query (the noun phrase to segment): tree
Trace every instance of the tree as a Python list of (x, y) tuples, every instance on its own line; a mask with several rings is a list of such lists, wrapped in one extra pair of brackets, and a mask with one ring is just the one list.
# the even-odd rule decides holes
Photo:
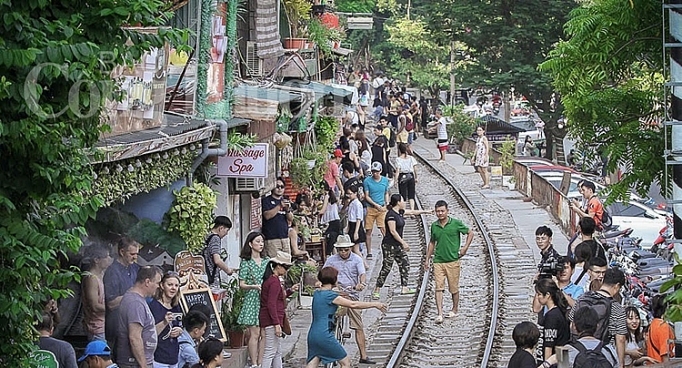
[(524, 1), (490, 0), (485, 1), (471, 0), (451, 0), (442, 2), (430, 2), (421, 9), (432, 17), (428, 24), (435, 28), (442, 27), (448, 31), (441, 33), (441, 42), (456, 40), (466, 45), (463, 56), (467, 63), (462, 63), (457, 71), (469, 85), (489, 90), (508, 91), (514, 86), (516, 92), (526, 97), (546, 124), (548, 148), (547, 155), (552, 158), (553, 153), (552, 144), (554, 136), (563, 137), (563, 133), (556, 128), (556, 122), (561, 112), (549, 106), (553, 89), (548, 75), (537, 70), (537, 65), (544, 61), (551, 48), (558, 42), (562, 34), (561, 26), (567, 18), (569, 11), (577, 5), (573, 0), (552, 1), (549, 7), (547, 1), (533, 0)]
[(104, 127), (100, 119), (103, 102), (114, 90), (110, 74), (114, 66), (139, 59), (143, 52), (154, 46), (162, 46), (166, 40), (178, 41), (179, 33), (161, 30), (158, 34), (144, 34), (122, 27), (130, 24), (152, 26), (165, 24), (167, 19), (163, 11), (167, 3), (159, 0), (124, 0), (95, 2), (82, 0), (60, 1), (41, 0), (17, 1), (0, 0), (0, 158), (0, 324), (0, 328), (8, 339), (0, 348), (0, 365), (10, 367), (28, 366), (27, 358), (34, 341), (33, 323), (39, 319), (46, 300), (65, 296), (63, 286), (77, 276), (76, 270), (63, 269), (59, 261), (79, 249), (85, 232), (82, 225), (102, 204), (101, 198), (83, 196), (92, 185), (93, 177), (88, 158)]
[(664, 183), (662, 176), (664, 165), (663, 155), (664, 135), (661, 130), (645, 123), (660, 116), (664, 102), (660, 100), (663, 83), (661, 58), (662, 52), (662, 25), (660, 2), (649, 0), (634, 0), (628, 3), (615, 0), (597, 0), (585, 4), (571, 12), (570, 19), (565, 25), (568, 40), (559, 43), (539, 69), (550, 73), (556, 88), (561, 94), (570, 132), (584, 143), (598, 144), (610, 159), (607, 166), (609, 173), (624, 167), (621, 181), (610, 187), (615, 197), (625, 198), (632, 188), (643, 194), (648, 192), (650, 184), (655, 181)]

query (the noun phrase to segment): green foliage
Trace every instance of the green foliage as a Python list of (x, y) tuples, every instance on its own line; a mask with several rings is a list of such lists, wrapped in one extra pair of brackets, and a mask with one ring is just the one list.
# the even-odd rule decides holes
[(235, 277), (232, 277), (227, 285), (224, 285), (227, 291), (227, 297), (228, 301), (222, 304), (221, 316), (221, 320), (226, 331), (244, 331), (247, 326), (241, 325), (237, 322), (243, 306), (246, 294), (246, 290), (241, 289), (239, 286), (239, 279)]
[(0, 277), (0, 330), (12, 339), (0, 347), (0, 365), (10, 367), (28, 367), (29, 350), (35, 349), (33, 324), (39, 317), (46, 299), (66, 296), (63, 287), (76, 276), (73, 270), (60, 268), (58, 260), (79, 249), (85, 234), (82, 225), (105, 203), (101, 196), (89, 197), (83, 193), (91, 193), (93, 174), (87, 155), (87, 149), (95, 145), (103, 128), (100, 117), (103, 103), (114, 89), (110, 76), (114, 66), (133, 62), (152, 46), (162, 46), (167, 39), (174, 42), (182, 38), (177, 32), (163, 30), (156, 34), (142, 34), (133, 29), (122, 29), (123, 25), (138, 24), (148, 26), (165, 24), (168, 15), (162, 12), (166, 2), (159, 0), (127, 0), (96, 2), (81, 0), (62, 1), (32, 0), (28, 1), (0, 1), (0, 137)]
[(319, 150), (327, 151), (331, 150), (334, 146), (334, 142), (337, 134), (340, 130), (340, 121), (332, 116), (317, 116), (315, 123), (314, 130), (317, 140), (317, 145)]
[(193, 185), (184, 187), (179, 190), (174, 190), (175, 199), (173, 204), (167, 214), (168, 218), (168, 230), (177, 234), (184, 240), (187, 245), (187, 249), (194, 253), (198, 252), (203, 248), (204, 244), (203, 236), (210, 228), (213, 221), (213, 212), (215, 208), (217, 199), (216, 193), (207, 185), (199, 183), (194, 183)]
[(501, 157), (499, 162), (502, 168), (504, 175), (511, 175), (513, 166), (515, 150), (516, 142), (513, 138), (508, 136), (502, 144), (500, 148)]
[(665, 317), (669, 322), (682, 322), (682, 264), (679, 255), (675, 254), (676, 265), (673, 268), (674, 277), (663, 284), (660, 289), (660, 293), (664, 294), (668, 291), (672, 289), (673, 291), (669, 293), (665, 300), (668, 302), (668, 307), (666, 308)]
[(446, 126), (448, 136), (456, 143), (461, 145), (464, 140), (471, 137), (477, 126), (477, 121), (470, 115), (464, 112), (463, 111), (464, 106), (460, 105), (448, 106), (443, 106), (443, 116), (450, 118), (453, 121)]
[(94, 181), (90, 193), (101, 195), (106, 205), (118, 202), (123, 202), (134, 195), (172, 184), (188, 172), (201, 147), (198, 143), (163, 152), (150, 154), (131, 159), (100, 164), (95, 167)]
[(631, 6), (625, 6), (617, 0), (600, 0), (580, 7), (571, 12), (570, 19), (565, 26), (568, 39), (559, 43), (539, 69), (550, 74), (554, 80), (554, 85), (561, 94), (570, 133), (584, 144), (597, 145), (605, 151), (609, 158), (607, 170), (611, 172), (624, 167), (622, 181), (610, 186), (609, 201), (619, 198), (627, 199), (629, 190), (634, 189), (641, 194), (647, 193), (652, 182), (659, 182), (664, 190), (669, 186), (664, 177), (664, 135), (658, 127), (647, 126), (642, 122), (662, 115), (660, 109), (667, 103), (660, 100), (663, 84), (661, 56), (662, 22), (659, 2), (648, 0), (633, 0)]
[(376, 5), (376, 0), (336, 0), (335, 3), (336, 10), (340, 12), (353, 13), (371, 13), (375, 9)]
[(307, 0), (282, 0), (282, 4), (286, 15), (289, 21), (290, 31), (291, 38), (296, 38), (303, 37), (302, 29), (305, 27), (305, 21), (309, 20), (313, 3)]
[[(289, 174), (294, 185), (300, 188), (307, 186), (315, 189), (320, 187), (320, 184), (327, 169), (327, 162), (328, 156), (325, 151), (315, 151), (308, 149), (303, 152), (301, 157), (294, 158), (290, 164), (289, 169)], [(313, 161), (314, 163), (312, 169), (310, 166)]]
[(342, 30), (334, 28), (329, 28), (322, 23), (317, 17), (309, 21), (307, 31), (308, 29), (308, 39), (316, 44), (323, 55), (330, 56), (332, 48), (330, 41), (340, 41), (345, 38), (345, 34)]

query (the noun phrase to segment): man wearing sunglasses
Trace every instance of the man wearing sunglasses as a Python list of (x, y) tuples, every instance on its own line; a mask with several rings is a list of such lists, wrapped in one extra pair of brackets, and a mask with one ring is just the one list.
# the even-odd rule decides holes
[(265, 240), (265, 246), (263, 251), (263, 255), (272, 258), (276, 257), (279, 250), (291, 255), (291, 248), (288, 236), (288, 217), (293, 218), (291, 203), (283, 194), (285, 186), (284, 179), (280, 177), (276, 179), (275, 186), (272, 190), (270, 195), (262, 198), (261, 202), (262, 208), (262, 216), (263, 218), (261, 231)]

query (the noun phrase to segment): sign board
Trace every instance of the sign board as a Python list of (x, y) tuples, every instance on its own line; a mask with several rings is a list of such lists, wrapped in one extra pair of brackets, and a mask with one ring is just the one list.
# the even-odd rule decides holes
[(372, 17), (348, 17), (347, 20), (347, 28), (350, 29), (372, 29), (374, 21)]
[(32, 362), (34, 367), (39, 368), (59, 368), (59, 365), (55, 356), (51, 351), (42, 350), (38, 350), (33, 352), (30, 359)]
[(205, 336), (212, 336), (224, 342), (226, 341), (226, 336), (219, 313), (214, 302), (211, 290), (207, 288), (202, 289), (192, 290), (186, 291), (180, 290), (180, 299), (182, 310), (186, 314), (193, 305), (200, 304), (207, 306), (211, 311), (209, 316), (210, 324), (207, 328)]
[(251, 199), (250, 222), (250, 230), (259, 229), (262, 225), (262, 211), (261, 202), (260, 198), (256, 199)]
[(180, 282), (181, 290), (187, 289), (191, 290), (203, 288), (208, 288), (207, 279), (205, 269), (204, 258), (200, 255), (194, 255), (188, 251), (181, 251), (176, 254), (174, 262), (174, 268), (180, 278)]
[(241, 151), (232, 149), (228, 150), (227, 154), (218, 158), (217, 176), (228, 177), (237, 177), (266, 178), (268, 169), (268, 143), (258, 143)]

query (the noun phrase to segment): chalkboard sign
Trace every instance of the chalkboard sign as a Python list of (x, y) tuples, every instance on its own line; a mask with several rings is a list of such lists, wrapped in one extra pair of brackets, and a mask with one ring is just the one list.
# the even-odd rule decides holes
[(226, 341), (226, 335), (214, 301), (212, 295), (211, 290), (207, 289), (199, 289), (195, 290), (189, 290), (181, 291), (181, 307), (186, 314), (192, 306), (196, 304), (200, 304), (208, 306), (211, 312), (209, 316), (210, 324), (207, 328), (205, 336), (212, 336), (219, 339), (224, 342)]

